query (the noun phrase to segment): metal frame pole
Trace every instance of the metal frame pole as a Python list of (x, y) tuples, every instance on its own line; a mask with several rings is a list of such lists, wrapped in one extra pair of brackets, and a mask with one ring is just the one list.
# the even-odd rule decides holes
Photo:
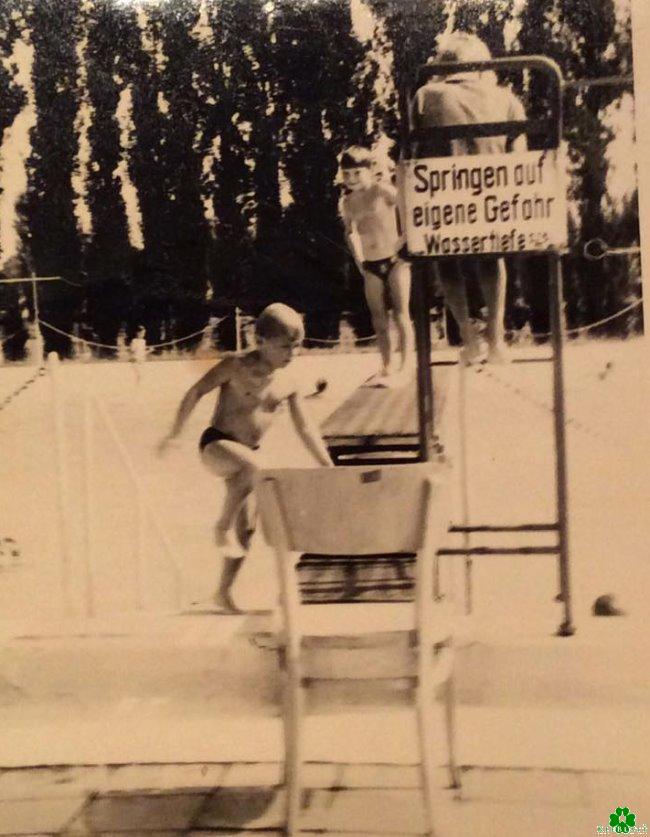
[(459, 372), (459, 474), (460, 480), (461, 522), (463, 529), (463, 547), (466, 551), (464, 563), (464, 585), (465, 613), (469, 615), (472, 611), (472, 578), (473, 558), (469, 551), (470, 547), (469, 520), (468, 448), (467, 431), (467, 368), (462, 362), (458, 364)]
[(419, 461), (431, 461), (434, 455), (434, 397), (430, 364), (431, 354), (429, 267), (423, 260), (414, 260), (412, 267), (412, 292), (414, 303), (414, 321), (417, 367), (417, 391), (418, 413)]
[(95, 508), (94, 499), (95, 482), (94, 477), (94, 457), (93, 442), (94, 438), (91, 396), (92, 377), (90, 368), (86, 367), (83, 372), (83, 508), (84, 530), (83, 534), (85, 579), (85, 612), (87, 618), (93, 618), (96, 614), (93, 564), (94, 560), (94, 531), (95, 527), (94, 512)]
[(72, 555), (72, 541), (70, 519), (70, 501), (68, 463), (66, 458), (64, 400), (60, 378), (60, 360), (56, 351), (48, 354), (48, 369), (50, 377), (53, 417), (54, 442), (57, 474), (57, 506), (59, 529), (59, 545), (61, 557), (60, 566), (60, 581), (64, 616), (71, 616), (73, 612), (70, 584), (70, 566)]
[(235, 321), (236, 343), (236, 350), (238, 353), (242, 351), (241, 320), (240, 309), (238, 305), (235, 308)]
[(563, 298), (563, 282), (561, 258), (559, 253), (551, 253), (549, 259), (551, 336), (553, 351), (553, 408), (555, 451), (555, 479), (558, 528), (558, 562), (560, 593), (560, 599), (563, 604), (564, 618), (557, 632), (559, 636), (571, 636), (576, 632), (572, 619), (572, 603), (569, 564), (568, 499), (565, 404), (564, 393), (563, 356), (564, 337)]

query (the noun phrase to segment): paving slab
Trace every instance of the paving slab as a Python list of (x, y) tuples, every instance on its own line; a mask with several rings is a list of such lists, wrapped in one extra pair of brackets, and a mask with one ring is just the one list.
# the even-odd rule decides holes
[(0, 802), (23, 799), (53, 799), (70, 797), (75, 798), (94, 789), (104, 776), (104, 768), (97, 768), (66, 766), (62, 767), (43, 767), (0, 770)]
[(417, 790), (355, 790), (315, 791), (310, 794), (309, 807), (304, 813), (301, 824), (307, 830), (338, 832), (343, 830), (365, 832), (379, 835), (384, 834), (404, 835), (423, 834), (426, 830), (421, 791)]
[(204, 791), (220, 785), (229, 768), (227, 764), (202, 764), (148, 765), (128, 764), (130, 765), (110, 766), (105, 769), (102, 775), (97, 777), (96, 790), (104, 792), (121, 792), (134, 791), (155, 793), (173, 788), (177, 788), (187, 792)]
[(581, 805), (556, 807), (546, 804), (535, 804), (533, 799), (519, 802), (499, 803), (488, 801), (468, 801), (464, 802), (440, 800), (436, 808), (436, 828), (442, 837), (452, 837), (452, 835), (483, 835), (489, 837), (503, 833), (536, 837), (543, 837), (553, 833), (559, 837), (571, 837), (575, 835), (595, 833), (597, 821), (591, 817), (587, 809)]
[(66, 826), (83, 806), (86, 797), (81, 795), (77, 797), (12, 800), (0, 800), (0, 835), (32, 835), (38, 833), (56, 834), (66, 827)]
[(282, 737), (281, 724), (278, 718), (212, 717), (209, 705), (203, 708), (203, 717), (184, 718), (182, 705), (175, 705), (172, 711), (145, 702), (128, 714), (101, 712), (96, 716), (73, 720), (67, 710), (46, 718), (33, 718), (21, 722), (10, 719), (4, 724), (0, 744), (0, 765), (11, 767), (34, 765), (161, 763), (172, 762), (198, 762), (279, 761)]
[[(377, 764), (371, 765), (355, 764), (344, 766), (339, 786), (346, 788), (419, 788), (421, 783), (421, 773), (418, 765), (399, 765)], [(441, 775), (441, 784), (445, 781)]]
[[(0, 719), (3, 729), (0, 739), (0, 765), (5, 768), (44, 765), (159, 763), (280, 762), (282, 757), (282, 729), (279, 717), (259, 718), (214, 717), (208, 712), (202, 717), (184, 717), (182, 705), (162, 708), (153, 704), (141, 704), (127, 714), (114, 713), (73, 721), (66, 712), (30, 722), (14, 723)], [(632, 766), (649, 772), (650, 764), (644, 764), (645, 742), (650, 742), (650, 714), (642, 708), (599, 709), (459, 706), (457, 713), (458, 763), (486, 766), (629, 771)], [(308, 761), (324, 763), (417, 764), (418, 757), (414, 712), (410, 709), (372, 707), (363, 711), (349, 711), (310, 716), (305, 723), (305, 750)], [(446, 760), (441, 706), (436, 705), (433, 718), (438, 763)]]
[[(119, 831), (106, 830), (98, 832), (88, 828), (84, 824), (79, 824), (55, 837), (124, 837), (125, 832), (121, 830)], [(185, 837), (186, 830), (152, 829), (134, 830), (126, 832), (132, 837)]]
[(459, 709), (457, 726), (459, 759), (463, 763), (483, 766), (522, 767), (592, 770), (629, 771), (632, 758), (639, 771), (650, 772), (650, 763), (643, 764), (642, 752), (650, 741), (650, 713), (641, 707), (631, 709), (617, 708), (567, 708), (554, 706), (549, 708), (514, 708), (466, 707)]
[[(100, 769), (79, 767), (69, 771), (36, 769), (32, 787), (44, 795), (42, 799), (6, 800), (0, 804), (0, 835), (59, 835), (63, 837), (88, 837), (131, 834), (146, 837), (205, 837), (209, 834), (276, 833), (284, 815), (284, 790), (274, 787), (169, 788), (161, 791), (99, 792), (88, 798), (84, 789), (100, 778)], [(493, 835), (506, 826), (514, 833), (573, 835), (607, 824), (612, 810), (625, 805), (637, 814), (637, 825), (647, 824), (650, 800), (648, 775), (636, 772), (590, 771), (471, 767), (462, 770), (462, 789), (448, 789), (446, 770), (437, 770), (436, 820), (440, 837), (462, 833)], [(424, 832), (423, 800), (414, 766), (374, 765), (308, 764), (312, 780), (320, 778), (332, 782), (330, 788), (310, 788), (306, 781), (302, 826), (307, 831), (341, 835), (347, 833), (410, 835)], [(139, 775), (130, 764), (126, 773), (130, 781), (143, 776), (150, 785), (178, 781), (196, 781), (196, 765), (144, 765)], [(221, 775), (233, 778), (274, 778), (281, 765), (222, 765)], [(53, 786), (64, 776), (80, 790), (78, 798), (49, 796), (47, 777)], [(33, 771), (11, 771), (15, 779)], [(110, 772), (115, 773), (115, 767), (104, 768), (104, 782)], [(206, 765), (217, 778), (217, 765)], [(158, 782), (151, 781), (154, 770), (159, 772)], [(358, 787), (346, 787), (346, 780)]]
[(146, 794), (120, 794), (100, 796), (88, 800), (83, 809), (71, 824), (69, 833), (74, 834), (76, 830), (85, 828), (89, 834), (109, 832), (116, 833), (162, 831), (171, 832), (189, 829), (194, 819), (204, 802), (204, 794), (191, 794), (166, 791), (158, 795)]
[(220, 788), (209, 795), (197, 816), (193, 819), (192, 827), (202, 829), (231, 829), (235, 828), (264, 829), (281, 828), (285, 819), (284, 793), (274, 788)]
[[(210, 829), (193, 829), (187, 833), (187, 837), (214, 837), (218, 833), (219, 837), (260, 837), (260, 831), (238, 830), (225, 830), (221, 829), (217, 832)], [(284, 831), (278, 830), (272, 830), (264, 829), (263, 834), (267, 837), (284, 836)]]
[(221, 788), (254, 787), (272, 787), (280, 784), (282, 780), (282, 764), (277, 762), (262, 763), (234, 764), (229, 766), (217, 784)]
[[(163, 829), (134, 829), (128, 832), (121, 830), (104, 830), (100, 832), (94, 830), (83, 823), (79, 822), (60, 834), (55, 835), (55, 837), (124, 837), (126, 832), (132, 837), (185, 837), (187, 832), (186, 829), (177, 830)], [(50, 835), (47, 837), (54, 837)]]
[(548, 804), (559, 808), (584, 805), (584, 796), (579, 773), (570, 771), (518, 770), (469, 770), (462, 773), (462, 789), (459, 795), (460, 800), (480, 803), (488, 801), (500, 804), (519, 803), (532, 800), (537, 804)]
[(635, 811), (639, 812), (639, 821), (650, 824), (650, 775), (637, 773), (623, 773), (587, 772), (582, 776), (585, 787), (585, 791), (590, 801), (597, 802), (601, 801), (606, 804), (610, 802), (615, 806), (626, 806)]
[(307, 788), (319, 788), (321, 789), (339, 787), (344, 784), (343, 779), (345, 769), (345, 765), (334, 763), (306, 763), (304, 766), (304, 786)]

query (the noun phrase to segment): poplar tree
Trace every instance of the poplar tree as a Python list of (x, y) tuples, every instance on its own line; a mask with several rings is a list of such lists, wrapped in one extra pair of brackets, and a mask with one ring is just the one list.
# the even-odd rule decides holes
[[(18, 300), (20, 292), (16, 286), (0, 285), (0, 325), (3, 329), (5, 338), (18, 332), (17, 337), (4, 343), (4, 354), (11, 358), (19, 357), (26, 336), (23, 332)], [(26, 101), (25, 93), (15, 81), (14, 74), (0, 61), (0, 138), (4, 135), (5, 130), (10, 127)], [(15, 43), (21, 36), (21, 28), (18, 16), (12, 16), (12, 6), (3, 3), (0, 7), (0, 59), (8, 59), (12, 54)], [(24, 271), (19, 261), (14, 260), (14, 265), (6, 263), (12, 254), (0, 252), (0, 264), (7, 274), (19, 273), (24, 276)], [(10, 223), (9, 219), (1, 218), (0, 224)], [(0, 168), (5, 162), (0, 159)]]
[[(21, 29), (19, 23), (11, 13), (17, 10), (10, 4), (0, 4), (0, 137), (11, 124), (26, 101), (25, 93), (16, 83), (12, 73), (5, 65), (3, 61), (9, 59), (12, 54), (15, 42), (21, 37)], [(4, 255), (0, 253), (0, 258)]]
[[(568, 324), (573, 327), (592, 323), (619, 309), (623, 301), (619, 288), (628, 284), (620, 273), (627, 274), (627, 265), (607, 260), (593, 262), (585, 260), (581, 254), (584, 243), (593, 238), (610, 239), (615, 224), (608, 223), (603, 211), (606, 196), (607, 162), (606, 149), (614, 134), (603, 120), (605, 108), (622, 96), (623, 88), (615, 86), (594, 86), (586, 88), (569, 86), (565, 98), (565, 132), (572, 172), (570, 196), (578, 211), (571, 242), (572, 254), (564, 261)], [(541, 53), (553, 58), (561, 68), (565, 79), (572, 81), (627, 74), (631, 69), (631, 52), (628, 26), (617, 22), (615, 0), (554, 0), (550, 8), (547, 0), (528, 0), (522, 14), (518, 45), (522, 53)], [(531, 303), (538, 308), (544, 280), (543, 266), (535, 278), (538, 300)], [(530, 98), (533, 108), (537, 97), (533, 87)], [(620, 328), (615, 322), (611, 329)]]
[[(62, 275), (68, 283), (57, 283), (43, 289), (39, 296), (41, 317), (65, 332), (70, 332), (74, 321), (74, 312), (80, 301), (78, 290), (81, 264), (81, 250), (74, 210), (71, 178), (76, 150), (74, 124), (77, 109), (76, 94), (77, 59), (74, 46), (78, 35), (78, 0), (60, 0), (56, 4), (34, 3), (27, 6), (26, 15), (30, 38), (34, 47), (33, 81), (37, 116), (37, 121), (31, 136), (31, 153), (28, 160), (28, 188), (19, 206), (22, 228), (26, 233), (22, 242), (27, 262), (36, 275)], [(68, 339), (48, 330), (45, 334), (47, 349), (67, 353), (70, 347)]]
[(87, 199), (92, 221), (92, 231), (84, 251), (86, 305), (82, 313), (87, 334), (96, 334), (100, 343), (114, 344), (121, 325), (130, 321), (132, 314), (134, 252), (129, 241), (127, 216), (119, 177), (116, 172), (121, 158), (120, 133), (117, 117), (118, 104), (128, 71), (128, 55), (125, 51), (135, 24), (127, 7), (108, 0), (94, 0), (87, 23), (88, 39), (85, 54), (87, 72), (88, 102), (92, 109), (92, 119), (88, 138), (91, 150), (91, 160), (87, 173)]
[(167, 305), (173, 305), (177, 331), (181, 336), (199, 330), (207, 321), (206, 298), (206, 261), (208, 242), (208, 230), (201, 200), (202, 155), (195, 145), (196, 129), (203, 105), (194, 81), (197, 70), (199, 45), (190, 33), (197, 20), (199, 9), (195, 0), (175, 0), (160, 6), (160, 40), (165, 62), (160, 75), (158, 109), (163, 110), (161, 122), (162, 139), (161, 160), (165, 191), (161, 232), (165, 238), (160, 243), (166, 253), (169, 273)]
[(364, 106), (358, 105), (361, 97), (354, 84), (354, 71), (365, 51), (354, 35), (348, 0), (323, 0), (319, 2), (278, 0), (274, 22), (275, 45), (271, 55), (276, 79), (277, 103), (283, 118), (280, 128), (281, 164), (286, 177), (290, 200), (284, 208), (281, 226), (282, 236), (273, 244), (274, 283), (278, 293), (307, 314), (307, 332), (313, 336), (327, 339), (338, 335), (338, 320), (346, 299), (344, 295), (347, 258), (338, 211), (339, 187), (336, 183), (339, 154), (345, 146), (365, 139), (365, 124), (370, 104), (369, 90)]

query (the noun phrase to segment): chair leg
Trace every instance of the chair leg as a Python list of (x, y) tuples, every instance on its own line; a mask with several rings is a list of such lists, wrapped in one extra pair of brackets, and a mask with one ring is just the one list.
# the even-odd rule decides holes
[(290, 837), (295, 837), (301, 833), (299, 823), (301, 811), (302, 781), (302, 720), (303, 700), (302, 687), (298, 671), (289, 663), (285, 687), (284, 713), (285, 749), (285, 788), (287, 797), (286, 812), (286, 834)]
[(420, 755), (420, 766), (427, 827), (427, 834), (431, 837), (435, 837), (434, 812), (434, 801), (436, 792), (434, 755), (432, 744), (433, 728), (432, 709), (433, 693), (429, 679), (420, 678), (416, 695), (416, 707), (418, 730), (418, 740)]
[(448, 755), (448, 766), (450, 787), (456, 789), (461, 787), (460, 771), (458, 769), (456, 762), (455, 729), (455, 683), (453, 670), (444, 687), (445, 721)]

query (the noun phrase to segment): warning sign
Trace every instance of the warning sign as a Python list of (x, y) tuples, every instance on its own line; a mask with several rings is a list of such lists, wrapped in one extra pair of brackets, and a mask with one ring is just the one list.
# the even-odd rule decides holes
[(567, 240), (567, 218), (565, 172), (562, 156), (555, 150), (415, 159), (403, 163), (402, 178), (408, 251), (413, 255), (438, 256), (485, 254), (502, 254), (566, 249)]

